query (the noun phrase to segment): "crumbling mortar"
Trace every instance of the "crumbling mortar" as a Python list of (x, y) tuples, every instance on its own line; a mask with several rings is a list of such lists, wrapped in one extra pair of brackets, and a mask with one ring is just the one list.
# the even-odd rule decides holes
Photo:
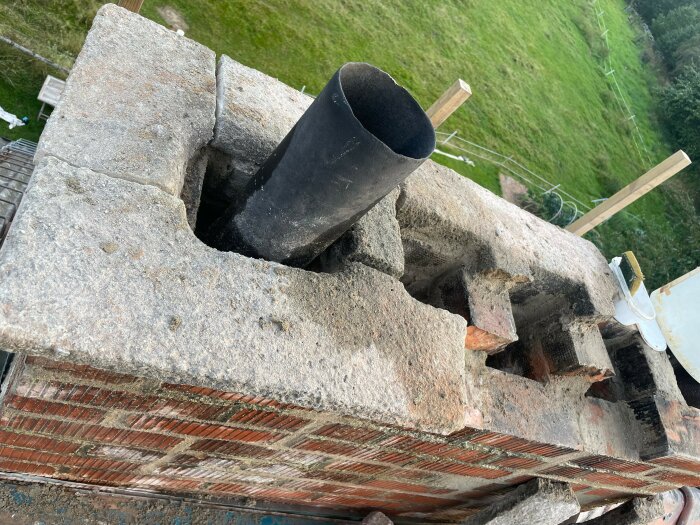
[(147, 463), (140, 467), (138, 472), (141, 474), (154, 474), (160, 466), (168, 463), (178, 455), (187, 451), (192, 444), (197, 441), (197, 438), (187, 437), (181, 442), (173, 447), (163, 456), (151, 462)]

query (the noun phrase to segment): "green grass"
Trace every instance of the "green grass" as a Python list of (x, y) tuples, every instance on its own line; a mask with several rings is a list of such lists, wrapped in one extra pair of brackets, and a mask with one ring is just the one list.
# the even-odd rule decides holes
[[(180, 12), (189, 27), (187, 35), (217, 51), (276, 77), (293, 86), (317, 93), (342, 62), (367, 61), (387, 70), (427, 108), (458, 76), (470, 83), (475, 95), (440, 128), (512, 156), (586, 203), (607, 195), (641, 175), (649, 166), (640, 157), (634, 145), (630, 125), (616, 103), (602, 68), (608, 53), (603, 49), (594, 11), (588, 0), (524, 2), (520, 0), (301, 0), (217, 1), (195, 0), (146, 0), (142, 14), (164, 24), (157, 7), (172, 6)], [(639, 200), (625, 212), (589, 235), (609, 257), (628, 249), (634, 250), (655, 287), (697, 266), (700, 241), (700, 225), (680, 179)], [(0, 0), (0, 32), (7, 34), (14, 26), (17, 40), (66, 66), (78, 51), (86, 28), (100, 1)], [(653, 164), (669, 154), (654, 114), (655, 77), (641, 60), (645, 44), (637, 28), (629, 22), (624, 0), (599, 0), (608, 24), (612, 60), (626, 96), (634, 111)], [(0, 105), (29, 114), (44, 72), (37, 66), (27, 66), (27, 73), (12, 86), (0, 72)], [(498, 193), (498, 168), (478, 161), (475, 168), (436, 156), (438, 160)], [(39, 130), (30, 126), (19, 132), (35, 138)]]

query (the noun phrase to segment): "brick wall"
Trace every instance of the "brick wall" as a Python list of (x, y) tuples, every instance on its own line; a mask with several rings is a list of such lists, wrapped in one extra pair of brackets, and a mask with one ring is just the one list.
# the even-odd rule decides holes
[(319, 513), (373, 509), (380, 509), (392, 515), (421, 516), (428, 514), (447, 521), (460, 520), (507, 493), (511, 487), (535, 476), (571, 482), (584, 507), (603, 501), (664, 491), (680, 485), (700, 485), (700, 463), (690, 459), (662, 458), (649, 462), (631, 462), (491, 432), (468, 428), (446, 437), (374, 425), (261, 398), (205, 388), (168, 384), (38, 357), (17, 358), (17, 370), (5, 396), (0, 421), (0, 470), (112, 486), (152, 489), (173, 494), (202, 494), (227, 499), (243, 498), (317, 507)]

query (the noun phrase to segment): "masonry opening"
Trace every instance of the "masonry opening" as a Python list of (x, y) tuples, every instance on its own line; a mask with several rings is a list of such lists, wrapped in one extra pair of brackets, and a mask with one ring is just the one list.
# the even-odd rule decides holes
[[(208, 169), (205, 175), (202, 204), (206, 205), (199, 214), (195, 229), (202, 240), (212, 247), (303, 268), (308, 267), (316, 258), (428, 158), (435, 146), (435, 134), (429, 119), (414, 99), (387, 74), (369, 64), (351, 63), (341, 67), (285, 137), (261, 164), (254, 162), (243, 152), (239, 158), (229, 160), (248, 166), (252, 172), (243, 184), (232, 184), (220, 177), (221, 184), (211, 184), (213, 172)], [(259, 161), (260, 155), (253, 144), (251, 151)], [(221, 171), (230, 174), (230, 166)]]

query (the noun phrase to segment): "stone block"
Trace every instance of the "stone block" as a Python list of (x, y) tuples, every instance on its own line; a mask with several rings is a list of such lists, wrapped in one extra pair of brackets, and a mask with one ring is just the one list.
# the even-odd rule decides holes
[(379, 511), (373, 511), (365, 517), (362, 521), (362, 525), (393, 525), (393, 523), (386, 515)]
[(463, 525), (518, 525), (523, 524), (558, 525), (580, 511), (580, 507), (572, 490), (567, 484), (559, 483), (544, 479), (533, 479), (517, 488), (500, 500), (464, 521)]
[(579, 321), (561, 320), (556, 322), (542, 324), (538, 330), (547, 370), (541, 372), (545, 374), (564, 375), (576, 375), (583, 376), (593, 382), (602, 380), (613, 375), (613, 366), (597, 325)]
[(658, 523), (663, 523), (665, 512), (663, 498), (659, 496), (644, 498), (635, 498), (608, 512), (597, 518), (584, 522), (591, 525), (652, 525)]
[(226, 154), (232, 160), (228, 170), (222, 170), (218, 177), (226, 180), (227, 184), (234, 187), (227, 192), (234, 194), (241, 189), (293, 127), (313, 101), (311, 97), (259, 71), (243, 65), (224, 55), (219, 60), (217, 71), (217, 95), (216, 122), (212, 146)]
[(70, 164), (115, 177), (155, 186), (175, 196), (179, 195), (183, 185), (186, 167), (194, 154), (212, 139), (215, 119), (216, 97), (215, 53), (205, 47), (136, 14), (108, 3), (98, 11), (84, 45), (73, 67), (60, 103), (51, 116), (42, 135), (35, 157), (37, 161), (49, 156), (57, 157)]
[(395, 206), (399, 194), (399, 190), (394, 190), (379, 202), (321, 256), (324, 268), (331, 271), (336, 270), (352, 262), (359, 262), (397, 278), (402, 276), (404, 267), (403, 250), (398, 223), (396, 219)]
[(415, 301), (393, 278), (357, 263), (336, 274), (319, 274), (211, 249), (195, 237), (187, 223), (183, 202), (153, 187), (109, 177), (48, 157), (38, 166), (21, 210), (0, 253), (0, 346), (6, 350), (48, 355), (108, 370), (255, 395), (410, 428), (446, 433), (463, 428), (465, 404), (465, 369), (463, 345), (466, 322), (458, 316)]

